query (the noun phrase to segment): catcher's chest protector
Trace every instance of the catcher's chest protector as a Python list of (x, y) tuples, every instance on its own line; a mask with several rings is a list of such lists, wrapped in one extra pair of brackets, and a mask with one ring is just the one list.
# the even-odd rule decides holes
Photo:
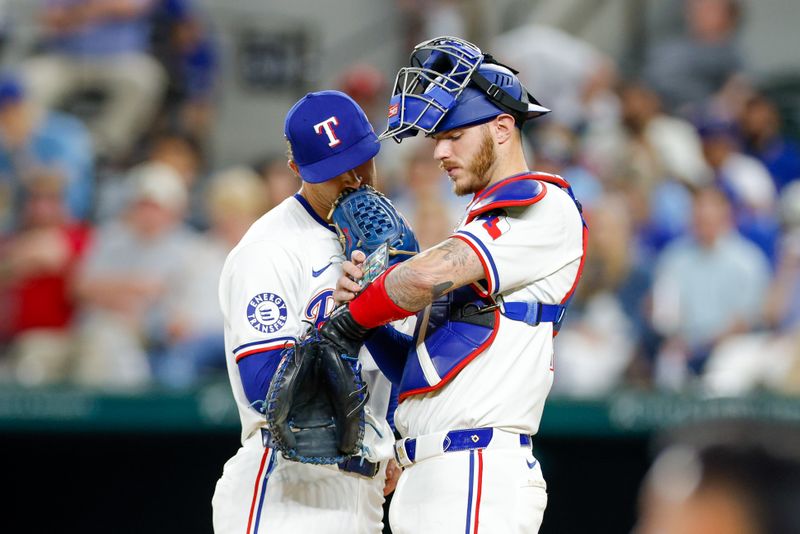
[(478, 312), (484, 308), (491, 307), (493, 303), (491, 299), (479, 296), (473, 287), (465, 286), (434, 301), (431, 306), (417, 314), (417, 326), (414, 334), (415, 342), (406, 362), (400, 386), (400, 399), (402, 400), (411, 395), (425, 393), (440, 388), (453, 378), (461, 369), (490, 345), (496, 335), (499, 322), (499, 310)]
[[(545, 304), (521, 301), (498, 303), (502, 296), (486, 294), (483, 283), (461, 288), (437, 300), (428, 308), (418, 313), (414, 347), (409, 354), (400, 386), (400, 401), (411, 395), (425, 393), (441, 388), (493, 343), (502, 313), (508, 318), (533, 324), (526, 312), (529, 307), (539, 310), (535, 323), (552, 321), (556, 333), (569, 301), (558, 304)], [(536, 204), (545, 196), (547, 190), (541, 182), (550, 183), (565, 190), (574, 201), (579, 212), (581, 208), (575, 199), (568, 183), (558, 176), (544, 173), (524, 173), (506, 179), (478, 194), (469, 208), (466, 223), (493, 211)]]

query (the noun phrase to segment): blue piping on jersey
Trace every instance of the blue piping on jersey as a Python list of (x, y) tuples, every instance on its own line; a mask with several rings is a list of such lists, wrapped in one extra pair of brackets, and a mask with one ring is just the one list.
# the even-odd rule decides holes
[(276, 450), (271, 450), (270, 455), (269, 464), (263, 479), (261, 491), (255, 523), (253, 531), (254, 534), (258, 534), (259, 525), (267, 486), (270, 475), (275, 465), (275, 460)]
[(237, 353), (242, 349), (253, 346), (261, 344), (269, 344), (277, 342), (282, 340), (287, 341), (295, 341), (295, 337), (279, 337), (268, 340), (256, 341), (248, 343), (243, 344), (233, 349), (232, 353), (235, 355)]
[(468, 499), (466, 515), (466, 525), (465, 534), (470, 534), (472, 524), (471, 520), (472, 510), (473, 488), (474, 482), (474, 457), (475, 451), (470, 449), (469, 470), (469, 482)]
[(310, 205), (306, 199), (299, 193), (295, 193), (293, 196), (304, 208), (315, 221), (328, 230), (336, 234), (335, 227), (331, 224), (328, 223), (318, 215)]
[(495, 283), (493, 289), (494, 294), (500, 292), (500, 283), (498, 271), (492, 256), (487, 248), (480, 239), (473, 234), (467, 231), (463, 230), (459, 230), (455, 233), (460, 233), (465, 235), (469, 237), (476, 242), (484, 253), (491, 267), (494, 278)]

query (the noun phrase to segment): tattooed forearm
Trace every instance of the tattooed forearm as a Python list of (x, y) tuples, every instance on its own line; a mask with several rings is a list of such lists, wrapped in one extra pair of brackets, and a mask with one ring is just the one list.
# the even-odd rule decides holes
[(462, 242), (457, 241), (453, 239), (450, 239), (431, 250), (444, 255), (441, 258), (446, 262), (451, 263), (455, 266), (464, 267), (467, 263), (468, 258)]
[(442, 296), (447, 293), (447, 292), (453, 285), (452, 281), (447, 281), (434, 285), (432, 292), (432, 301)]
[(425, 274), (414, 269), (410, 261), (399, 266), (392, 271), (387, 278), (386, 283), (386, 287), (387, 293), (393, 302), (405, 309), (415, 311), (422, 309), (432, 301), (431, 288), (434, 284), (434, 280), (427, 280)]
[(386, 289), (389, 296), (398, 306), (408, 310), (417, 311), (422, 309), (434, 300), (459, 287), (483, 278), (483, 269), (479, 259), (468, 245), (458, 239), (449, 239), (439, 245), (424, 252), (401, 264), (390, 273), (386, 280)]

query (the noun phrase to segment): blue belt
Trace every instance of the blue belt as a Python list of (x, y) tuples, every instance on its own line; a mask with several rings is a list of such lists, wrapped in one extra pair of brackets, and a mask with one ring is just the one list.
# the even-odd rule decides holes
[[(338, 464), (339, 470), (356, 474), (369, 478), (374, 478), (378, 473), (380, 469), (380, 464), (372, 462), (361, 456), (354, 456)], [(277, 449), (276, 444), (270, 432), (266, 429), (262, 428), (261, 430), (263, 446), (266, 448)]]
[(567, 308), (567, 305), (555, 304), (545, 304), (537, 302), (514, 301), (514, 302), (503, 302), (503, 314), (510, 319), (524, 322), (533, 326), (543, 322), (551, 322), (557, 325), (562, 321)]
[[(424, 453), (425, 459), (437, 453), (445, 453), (479, 449), (484, 449), (493, 445), (493, 437), (497, 445), (501, 440), (507, 446), (530, 447), (532, 441), (530, 435), (511, 433), (492, 428), (477, 428), (450, 431), (445, 434), (433, 434), (416, 438), (409, 438), (398, 441), (395, 448), (396, 458), (401, 465), (405, 466), (423, 459), (422, 457), (418, 458), (418, 440), (425, 440), (429, 442), (426, 446), (428, 450)], [(431, 439), (436, 440), (437, 449), (431, 449), (430, 444)]]

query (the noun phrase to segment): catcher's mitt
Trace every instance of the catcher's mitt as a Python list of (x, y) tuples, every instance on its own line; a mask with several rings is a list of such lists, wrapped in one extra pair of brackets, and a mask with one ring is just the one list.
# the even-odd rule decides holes
[(335, 201), (329, 218), (335, 225), (347, 259), (350, 260), (353, 250), (360, 250), (369, 256), (384, 245), (388, 245), (388, 266), (403, 260), (419, 251), (419, 245), (410, 226), (403, 216), (399, 213), (388, 198), (370, 186), (365, 185), (357, 189), (347, 189)]
[(277, 370), (271, 381), (266, 401), (266, 421), (276, 445), (286, 459), (305, 463), (324, 464), (337, 464), (360, 452), (364, 434), (365, 416), (364, 408), (368, 398), (367, 387), (361, 377), (357, 354), (350, 355), (313, 329), (310, 334), (296, 345), (285, 349)]

